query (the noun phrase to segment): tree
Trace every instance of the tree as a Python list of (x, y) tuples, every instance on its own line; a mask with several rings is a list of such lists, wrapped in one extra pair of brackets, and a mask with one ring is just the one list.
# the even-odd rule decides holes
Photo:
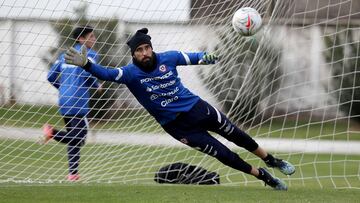
[[(75, 25), (90, 25), (94, 27), (94, 32), (97, 37), (97, 41), (94, 48), (98, 53), (100, 58), (99, 62), (101, 65), (115, 67), (126, 65), (130, 59), (127, 55), (128, 50), (127, 46), (123, 43), (128, 37), (127, 35), (118, 36), (117, 31), (119, 24), (117, 19), (111, 19), (89, 20), (86, 18), (87, 8), (88, 8), (86, 2), (73, 10), (78, 14), (76, 19), (69, 19), (67, 18), (61, 19), (51, 22), (59, 36), (58, 41), (58, 47), (51, 48), (49, 51), (52, 56), (51, 59), (42, 58), (49, 65), (49, 69), (59, 55), (75, 44), (75, 39), (72, 38), (72, 31)], [(89, 117), (95, 118), (99, 120), (103, 118), (109, 118), (113, 116), (113, 106), (121, 93), (122, 85), (109, 82), (103, 82), (103, 88), (107, 90), (102, 94), (100, 94), (93, 92), (93, 96), (90, 102), (91, 109)], [(128, 31), (123, 33), (129, 33)]]
[[(266, 116), (265, 112), (261, 112), (260, 103), (265, 101), (266, 97), (273, 95), (280, 86), (280, 81), (278, 80), (282, 74), (279, 64), (280, 58), (280, 51), (273, 47), (264, 40), (260, 45), (255, 38), (246, 38), (241, 36), (233, 31), (228, 33), (229, 28), (224, 28), (225, 31), (219, 33), (220, 41), (216, 48), (216, 52), (220, 54), (221, 59), (218, 64), (214, 66), (208, 71), (201, 71), (199, 75), (205, 85), (216, 97), (225, 111), (234, 122), (243, 123), (249, 125), (253, 122), (258, 122)], [(267, 101), (271, 103), (271, 99), (267, 98)]]
[(329, 65), (331, 69), (333, 77), (333, 85), (332, 89), (335, 93), (335, 95), (338, 99), (340, 109), (348, 115), (357, 122), (360, 122), (360, 42), (354, 40), (353, 33), (353, 29), (349, 29), (345, 32), (338, 32), (334, 35), (326, 35), (325, 39), (325, 43), (327, 47), (324, 53), (326, 61)]

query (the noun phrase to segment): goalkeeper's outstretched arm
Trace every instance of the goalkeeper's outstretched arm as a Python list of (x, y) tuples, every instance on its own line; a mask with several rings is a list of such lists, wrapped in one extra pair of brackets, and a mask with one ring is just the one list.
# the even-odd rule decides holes
[(212, 53), (201, 52), (193, 53), (188, 53), (184, 52), (180, 51), (182, 52), (177, 52), (178, 54), (178, 58), (177, 65), (196, 65), (201, 64), (199, 65), (215, 64), (216, 62), (219, 58), (216, 54)]
[(75, 65), (81, 67), (96, 77), (102, 80), (111, 81), (122, 82), (118, 80), (122, 77), (123, 72), (121, 68), (107, 68), (98, 64), (95, 64), (91, 62), (87, 58), (87, 51), (86, 47), (83, 46), (81, 49), (81, 53), (79, 53), (76, 49), (72, 48), (71, 48), (67, 51), (66, 52), (64, 57), (66, 63)]
[(123, 70), (120, 68), (111, 68), (105, 67), (101, 65), (92, 63), (89, 61), (83, 66), (82, 67), (83, 69), (89, 72), (96, 77), (102, 80), (120, 82), (119, 79), (121, 78), (123, 74)]

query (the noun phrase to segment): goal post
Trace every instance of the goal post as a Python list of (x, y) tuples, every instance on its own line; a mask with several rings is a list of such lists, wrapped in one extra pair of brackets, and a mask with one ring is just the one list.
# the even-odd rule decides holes
[[(293, 176), (285, 177), (276, 171), (272, 171), (290, 185), (332, 188), (359, 188), (360, 132), (359, 122), (360, 78), (360, 4), (356, 1), (334, 0), (290, 1), (266, 0), (232, 1), (210, 0), (155, 0), (151, 3), (143, 0), (109, 2), (105, 1), (77, 2), (53, 2), (45, 5), (35, 2), (5, 1), (0, 9), (0, 183), (65, 183), (68, 171), (65, 145), (51, 140), (47, 145), (39, 145), (37, 141), (42, 132), (42, 124), (49, 123), (62, 130), (66, 130), (62, 118), (58, 111), (58, 92), (46, 79), (49, 69), (59, 55), (76, 43), (71, 34), (74, 25), (93, 25), (97, 40), (94, 48), (99, 54), (99, 63), (105, 66), (118, 67), (131, 63), (131, 54), (126, 42), (137, 29), (147, 27), (152, 38), (152, 44), (155, 52), (170, 50), (215, 52), (221, 57), (217, 64), (206, 66), (197, 65), (177, 68), (180, 77), (185, 86), (222, 111), (237, 125), (248, 133), (266, 149), (277, 156), (293, 163), (298, 171)], [(109, 183), (154, 184), (155, 171), (170, 163), (181, 162), (196, 165), (219, 173), (222, 185), (260, 185), (260, 181), (223, 165), (215, 159), (187, 147), (166, 134), (150, 115), (146, 112), (127, 89), (125, 85), (108, 82), (103, 82), (104, 93), (92, 91), (89, 131), (85, 145), (81, 148), (80, 174), (82, 183)], [(238, 9), (245, 6), (257, 9), (263, 18), (263, 28), (253, 37), (241, 37), (231, 27), (231, 15)], [(263, 162), (249, 152), (214, 134), (220, 140), (247, 161), (256, 166), (266, 166)]]

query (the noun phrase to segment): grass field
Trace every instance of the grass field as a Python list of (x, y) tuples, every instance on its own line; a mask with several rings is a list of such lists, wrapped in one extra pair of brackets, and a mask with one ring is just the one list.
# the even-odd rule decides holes
[(266, 203), (291, 202), (318, 203), (322, 202), (331, 203), (339, 202), (344, 203), (352, 203), (359, 202), (359, 195), (360, 191), (355, 189), (326, 189), (302, 187), (293, 187), (286, 191), (274, 191), (266, 187), (240, 186), (215, 186), (163, 185), (159, 186), (147, 185), (100, 184), (82, 185), (84, 184), (65, 184), (63, 185), (37, 185), (21, 186), (15, 185), (0, 186), (0, 202), (12, 203), (19, 202), (38, 203), (49, 202), (53, 203), (62, 202), (71, 202), (78, 203), (83, 202), (92, 203), (107, 202), (105, 203), (120, 202), (166, 202), (170, 203), (177, 202), (184, 202), (188, 203), (195, 202), (217, 202), (221, 203), (230, 202), (262, 202)]
[[(103, 182), (138, 184), (155, 184), (153, 180), (154, 174), (160, 167), (170, 163), (181, 161), (187, 163), (198, 164), (212, 171), (217, 171), (221, 176), (221, 181), (223, 185), (239, 185), (247, 183), (248, 185), (261, 186), (260, 182), (253, 177), (245, 176), (241, 173), (223, 165), (216, 160), (210, 157), (206, 157), (201, 153), (191, 149), (186, 149), (140, 146), (123, 146), (95, 145), (87, 144), (82, 151), (82, 161), (80, 167), (83, 183), (90, 183)], [(21, 181), (25, 180), (37, 182), (45, 182), (49, 180), (57, 182), (64, 181), (67, 174), (67, 162), (65, 154), (66, 150), (65, 146), (53, 142), (46, 145), (39, 145), (33, 142), (6, 140), (0, 140), (0, 180), (6, 180)], [(290, 187), (322, 188), (346, 188), (351, 187), (360, 188), (359, 174), (360, 166), (360, 155), (308, 154), (277, 154), (277, 156), (290, 161), (296, 166), (297, 172), (290, 179), (276, 171), (274, 171), (277, 176), (285, 180)], [(242, 157), (255, 166), (264, 166), (263, 162), (251, 154), (243, 151), (239, 152)]]
[[(82, 151), (82, 158), (80, 167), (81, 175), (81, 183), (67, 183), (65, 179), (67, 171), (66, 146), (52, 142), (47, 145), (39, 145), (35, 142), (19, 140), (0, 139), (0, 202), (360, 202), (360, 155), (310, 154), (275, 154), (295, 164), (297, 171), (292, 177), (286, 177), (277, 171), (269, 170), (285, 181), (289, 187), (289, 191), (274, 191), (257, 180), (225, 166), (216, 160), (191, 149), (166, 148), (162, 147), (86, 144)], [(258, 137), (266, 137), (308, 139), (355, 140), (360, 140), (360, 133), (348, 133), (348, 125), (342, 122), (332, 121), (322, 123), (301, 121), (287, 121), (273, 120), (250, 129), (250, 133)], [(194, 164), (199, 164), (209, 170), (218, 172), (221, 177), (221, 186), (159, 185), (153, 181), (154, 174), (161, 166), (178, 161)], [(0, 108), (0, 125), (5, 126), (32, 128), (41, 128), (42, 124), (46, 122), (59, 126), (63, 125), (61, 118), (57, 112), (57, 108), (22, 106), (15, 106), (11, 108)], [(122, 119), (115, 121), (93, 125), (92, 128), (125, 131), (156, 132), (160, 129), (152, 121), (140, 116), (140, 120)], [(255, 166), (264, 166), (263, 162), (247, 152), (239, 151), (240, 156)]]
[[(261, 137), (308, 139), (344, 140), (360, 140), (360, 133), (356, 131), (349, 131), (348, 122), (331, 120), (322, 122), (315, 121), (311, 122), (306, 120), (297, 120), (285, 121), (281, 119), (267, 121), (249, 129), (248, 131), (252, 136)], [(60, 128), (64, 126), (62, 118), (58, 113), (58, 107), (42, 106), (20, 105), (15, 105), (11, 107), (0, 107), (0, 126), (24, 128), (41, 128), (44, 123), (49, 123)], [(156, 133), (161, 131), (159, 125), (146, 113), (140, 110), (135, 111), (124, 111), (121, 118), (111, 120), (107, 122), (91, 122), (91, 128), (95, 130), (108, 130), (126, 132), (135, 132)]]

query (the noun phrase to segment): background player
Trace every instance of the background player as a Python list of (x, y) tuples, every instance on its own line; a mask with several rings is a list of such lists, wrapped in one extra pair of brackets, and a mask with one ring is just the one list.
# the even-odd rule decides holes
[[(77, 66), (66, 64), (64, 60), (64, 54), (61, 54), (48, 73), (48, 80), (59, 92), (59, 110), (65, 122), (66, 131), (61, 131), (54, 129), (50, 124), (45, 124), (43, 128), (44, 134), (44, 138), (43, 142), (45, 143), (52, 139), (62, 143), (67, 144), (67, 149), (69, 170), (68, 181), (75, 181), (80, 178), (79, 173), (80, 149), (84, 144), (88, 129), (88, 121), (86, 117), (89, 111), (90, 88), (101, 88), (101, 86), (92, 75), (81, 68)], [(96, 41), (96, 37), (93, 31), (93, 28), (89, 26), (78, 26), (73, 31), (73, 38), (76, 39), (76, 43), (73, 48), (75, 50), (80, 50), (83, 45), (87, 52), (87, 59), (93, 63), (97, 63), (98, 59), (97, 53), (91, 49), (94, 45)]]

